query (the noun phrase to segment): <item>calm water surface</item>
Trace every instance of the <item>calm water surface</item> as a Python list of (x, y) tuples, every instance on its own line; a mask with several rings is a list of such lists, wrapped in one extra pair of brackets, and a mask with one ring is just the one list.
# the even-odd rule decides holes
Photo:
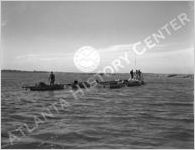
[[(48, 73), (3, 73), (1, 81), (1, 126), (2, 148), (79, 148), (193, 148), (194, 144), (193, 93), (194, 80), (189, 78), (161, 77), (148, 75), (145, 77), (146, 85), (139, 87), (133, 87), (117, 89), (102, 89), (98, 88), (85, 92), (85, 96), (78, 99), (74, 99), (69, 89), (58, 91), (35, 92), (27, 91), (21, 88), (23, 84), (33, 84), (36, 82), (43, 81), (48, 82)], [(38, 117), (43, 120), (41, 113), (57, 102), (58, 113), (53, 109), (53, 117), (48, 117), (47, 121), (40, 123), (35, 130), (30, 133), (23, 128), (26, 136), (22, 136), (19, 132), (16, 135), (19, 139), (15, 141), (13, 145), (9, 145), (9, 139), (8, 132), (16, 129), (25, 124), (30, 128), (37, 127), (33, 117)], [(64, 83), (69, 83), (75, 79), (85, 80), (92, 75), (64, 73), (56, 73), (57, 82)], [(60, 110), (59, 99), (62, 98), (70, 105), (65, 108)], [(127, 79), (129, 75), (121, 75), (120, 78)]]

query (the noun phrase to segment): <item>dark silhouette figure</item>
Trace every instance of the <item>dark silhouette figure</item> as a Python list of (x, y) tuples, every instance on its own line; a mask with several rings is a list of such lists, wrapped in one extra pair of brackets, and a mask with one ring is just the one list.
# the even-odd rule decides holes
[(53, 72), (51, 72), (49, 78), (50, 84), (51, 85), (49, 86), (54, 85), (55, 79), (55, 74), (54, 76)]
[(135, 79), (138, 80), (139, 80), (139, 77), (138, 70), (136, 70), (135, 75)]
[(130, 72), (131, 78), (132, 80), (134, 78), (134, 74), (132, 69)]
[(139, 70), (140, 81), (143, 81), (143, 75), (141, 71)]
[(141, 72), (142, 71), (138, 70), (138, 80), (141, 80)]

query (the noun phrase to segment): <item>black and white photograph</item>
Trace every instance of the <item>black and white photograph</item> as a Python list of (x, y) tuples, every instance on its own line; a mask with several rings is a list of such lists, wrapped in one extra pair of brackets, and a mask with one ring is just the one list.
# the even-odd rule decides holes
[(1, 4), (1, 111), (1, 149), (194, 149), (194, 1), (62, 1), (33, 1), (11, 1), (3, 0)]

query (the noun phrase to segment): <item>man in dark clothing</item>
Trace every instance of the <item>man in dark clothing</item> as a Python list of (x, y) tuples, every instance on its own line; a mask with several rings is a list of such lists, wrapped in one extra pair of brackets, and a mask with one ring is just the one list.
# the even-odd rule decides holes
[(53, 73), (52, 71), (49, 77), (50, 82), (50, 86), (53, 85), (54, 85), (55, 79), (55, 75)]
[(132, 80), (134, 78), (134, 74), (132, 69), (130, 72), (131, 78)]
[(141, 72), (142, 71), (138, 70), (138, 80), (141, 80)]

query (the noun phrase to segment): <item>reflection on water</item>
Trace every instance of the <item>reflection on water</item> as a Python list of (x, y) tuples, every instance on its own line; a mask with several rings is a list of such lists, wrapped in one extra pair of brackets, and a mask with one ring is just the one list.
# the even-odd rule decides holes
[[(2, 73), (2, 91), (1, 95), (2, 123), (2, 144), (3, 148), (193, 148), (194, 135), (193, 122), (193, 79), (185, 78), (169, 78), (161, 76), (145, 76), (146, 85), (139, 87), (133, 87), (117, 89), (96, 89), (86, 92), (85, 96), (79, 99), (74, 99), (68, 89), (60, 91), (54, 91), (36, 92), (26, 91), (20, 87), (24, 84), (33, 84), (40, 81), (47, 82), (48, 74), (44, 73)], [(56, 108), (60, 108), (58, 101), (61, 97), (68, 102), (69, 106), (58, 112), (52, 110), (54, 117), (51, 117), (46, 121), (38, 126), (38, 128), (12, 145), (9, 144), (8, 131), (16, 129), (22, 125), (26, 124), (30, 127), (35, 126), (34, 116), (41, 117), (41, 113), (43, 112), (53, 104), (57, 103)], [(76, 79), (85, 80), (91, 75), (77, 74), (72, 74), (56, 73), (57, 82), (64, 83), (68, 83)], [(129, 75), (120, 75), (122, 79), (127, 79)]]

